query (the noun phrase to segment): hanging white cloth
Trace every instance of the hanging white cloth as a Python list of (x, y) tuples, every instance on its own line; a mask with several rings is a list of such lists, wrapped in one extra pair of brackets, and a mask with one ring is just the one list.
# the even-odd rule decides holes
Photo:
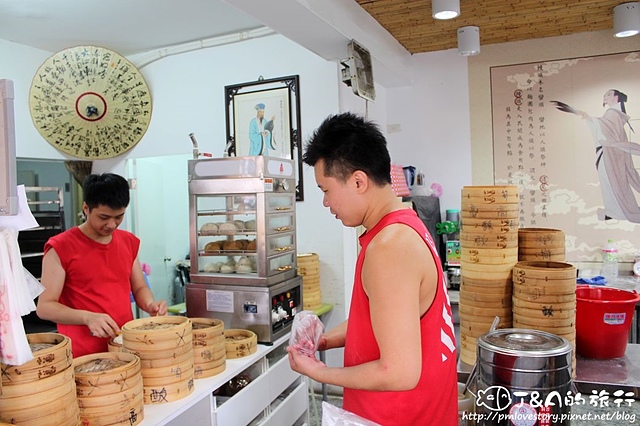
[(21, 365), (33, 358), (26, 336), (22, 320), (22, 316), (27, 314), (36, 309), (34, 300), (44, 289), (40, 283), (23, 267), (17, 240), (18, 232), (10, 228), (0, 228), (0, 359), (4, 364), (15, 365)]

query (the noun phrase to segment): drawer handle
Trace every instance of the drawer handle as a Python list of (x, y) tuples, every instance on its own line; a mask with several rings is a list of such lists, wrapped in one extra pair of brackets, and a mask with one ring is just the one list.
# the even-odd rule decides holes
[(288, 231), (292, 228), (289, 226), (285, 226), (283, 227), (279, 227), (273, 228), (277, 231), (280, 232), (284, 231)]
[(285, 207), (277, 207), (273, 210), (280, 211), (286, 211), (291, 209), (292, 207), (288, 206), (290, 207), (283, 206)]
[(289, 265), (284, 266), (278, 267), (278, 271), (285, 271), (292, 270), (293, 268), (293, 266)]
[(279, 252), (291, 250), (292, 247), (290, 246), (286, 246), (284, 247), (280, 247), (275, 249), (275, 251), (279, 251)]

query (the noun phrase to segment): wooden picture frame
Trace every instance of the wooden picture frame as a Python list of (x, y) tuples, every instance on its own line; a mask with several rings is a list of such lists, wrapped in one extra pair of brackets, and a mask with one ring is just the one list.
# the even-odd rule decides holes
[(225, 86), (225, 104), (227, 144), (225, 150), (229, 156), (246, 156), (263, 155), (282, 158), (293, 159), (296, 164), (296, 201), (304, 200), (302, 164), (302, 148), (300, 138), (300, 109), (299, 76), (294, 75), (265, 80), (261, 78), (257, 81)]

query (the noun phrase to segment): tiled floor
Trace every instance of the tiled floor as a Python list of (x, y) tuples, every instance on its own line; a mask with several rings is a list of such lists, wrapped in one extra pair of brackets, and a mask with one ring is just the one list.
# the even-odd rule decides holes
[[(309, 426), (321, 426), (322, 422), (322, 396), (321, 392), (314, 392), (310, 391), (309, 396)], [(342, 397), (340, 396), (329, 395), (327, 402), (336, 406), (342, 407)]]

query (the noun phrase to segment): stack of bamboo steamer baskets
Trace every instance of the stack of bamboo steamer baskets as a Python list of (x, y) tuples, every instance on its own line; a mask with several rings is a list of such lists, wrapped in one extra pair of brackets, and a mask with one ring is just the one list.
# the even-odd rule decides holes
[(576, 268), (567, 262), (526, 261), (517, 263), (513, 269), (513, 326), (519, 328), (534, 329), (548, 332), (567, 339), (573, 346), (572, 372), (575, 378), (576, 357), (575, 346), (576, 331), (575, 327), (576, 309)]
[(520, 228), (518, 232), (518, 261), (547, 261), (564, 262), (566, 259), (565, 246), (565, 235), (563, 231), (557, 229), (545, 228)]
[(141, 374), (141, 365), (140, 358), (134, 354), (118, 352), (106, 352), (82, 356), (74, 360), (74, 366), (77, 396), (82, 425), (123, 425), (132, 426), (141, 422), (144, 416), (143, 380)]
[(144, 399), (144, 404), (157, 404), (176, 401), (189, 395), (194, 390), (194, 368), (192, 324), (189, 318), (181, 316), (158, 316), (131, 320), (122, 327), (123, 342), (122, 347), (122, 352), (135, 354), (140, 357)]
[(224, 329), (226, 358), (229, 359), (235, 359), (244, 357), (252, 354), (257, 351), (257, 336), (252, 330), (238, 329)]
[(1, 365), (2, 372), (1, 377), (4, 391), (0, 397), (0, 422), (12, 424), (37, 425), (80, 425), (80, 412), (77, 399), (70, 339), (66, 336), (55, 333), (36, 333), (27, 335), (27, 339), (32, 352), (34, 359), (19, 366)]
[(194, 365), (194, 375), (195, 379), (211, 377), (220, 373), (226, 369), (226, 351), (224, 329), (224, 324), (221, 320), (210, 318), (190, 318), (192, 325), (192, 338)]
[(304, 253), (297, 255), (297, 261), (298, 275), (302, 275), (303, 299), (303, 308), (306, 310), (314, 310), (319, 309), (322, 303), (321, 298), (320, 276), (319, 267), (319, 256), (315, 253)]
[(477, 347), (476, 339), (489, 330), (496, 316), (500, 317), (499, 328), (508, 328), (512, 326), (512, 269), (518, 260), (518, 237), (519, 195), (518, 186), (466, 186), (462, 188), (460, 244), (461, 250), (461, 261), (460, 265), (461, 281), (459, 308), (460, 322), (460, 361), (473, 366), (476, 360)]

